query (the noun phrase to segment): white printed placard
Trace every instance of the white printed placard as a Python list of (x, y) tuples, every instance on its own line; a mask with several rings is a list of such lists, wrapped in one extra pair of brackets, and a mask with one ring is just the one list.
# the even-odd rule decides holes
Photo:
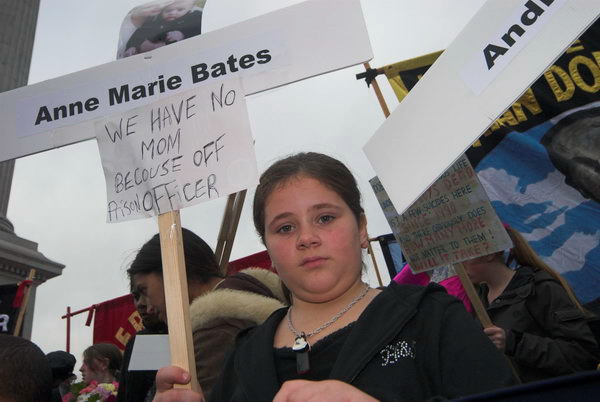
[[(364, 147), (365, 153), (398, 213), (403, 214), (460, 155), (464, 153), (507, 108), (516, 101), (519, 97), (600, 15), (600, 1), (566, 0), (564, 5), (551, 12), (547, 10), (542, 15), (551, 15), (536, 34), (528, 39), (527, 44), (517, 52), (511, 54), (510, 63), (504, 66), (480, 94), (475, 94), (460, 74), (476, 50), (483, 56), (482, 40), (487, 40), (497, 34), (499, 27), (494, 21), (508, 21), (518, 8), (523, 5), (523, 0), (487, 1), (453, 42), (440, 56), (423, 77), (382, 125)], [(399, 154), (402, 158), (402, 166), (419, 169), (417, 174), (400, 174), (398, 168)], [(493, 60), (500, 63), (508, 53)], [(535, 0), (536, 4), (542, 4), (542, 0)], [(563, 1), (553, 0), (559, 4)]]
[(219, 29), (144, 53), (10, 91), (0, 93), (0, 119), (4, 125), (0, 139), (0, 161), (17, 158), (93, 138), (95, 120), (146, 105), (197, 87), (208, 85), (225, 78), (242, 77), (244, 94), (249, 95), (368, 61), (373, 55), (359, 0), (308, 0)]
[(498, 31), (479, 46), (471, 58), (467, 62), (460, 74), (466, 85), (478, 96), (486, 88), (523, 48), (527, 45), (561, 7), (565, 4), (567, 0), (522, 0), (510, 17), (503, 21)]
[(153, 216), (231, 194), (257, 184), (258, 173), (253, 143), (244, 95), (239, 78), (208, 85), (184, 92), (157, 102), (105, 118), (94, 123), (106, 180), (107, 192), (107, 222), (112, 223)]

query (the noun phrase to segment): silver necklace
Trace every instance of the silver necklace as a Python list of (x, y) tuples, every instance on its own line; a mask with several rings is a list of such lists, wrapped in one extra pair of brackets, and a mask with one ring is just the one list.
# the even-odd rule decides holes
[(365, 297), (370, 289), (370, 287), (367, 283), (364, 290), (356, 297), (343, 309), (332, 317), (330, 320), (311, 332), (307, 333), (299, 331), (293, 326), (292, 319), (292, 308), (288, 308), (287, 320), (288, 328), (295, 335), (295, 340), (292, 349), (296, 354), (297, 371), (299, 374), (303, 374), (309, 371), (308, 351), (310, 350), (310, 345), (308, 342), (308, 338), (319, 333), (333, 324), (356, 304)]

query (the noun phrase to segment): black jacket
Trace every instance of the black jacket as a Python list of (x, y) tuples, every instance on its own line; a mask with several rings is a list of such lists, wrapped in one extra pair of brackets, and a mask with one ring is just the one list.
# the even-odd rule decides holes
[(507, 332), (505, 352), (511, 359), (522, 381), (528, 382), (589, 369), (594, 369), (598, 362), (598, 348), (594, 337), (583, 315), (571, 301), (562, 286), (546, 272), (528, 267), (520, 267), (502, 294), (488, 305), (488, 289), (485, 283), (481, 285), (479, 291), (482, 300), (493, 323)]
[[(458, 300), (446, 294), (443, 288), (434, 284), (424, 287), (391, 283), (364, 311), (349, 334), (334, 364), (330, 378), (346, 382), (383, 401), (424, 400), (438, 396), (453, 397), (486, 391), (512, 384), (514, 380), (505, 359), (483, 333), (480, 325), (472, 319)], [(285, 308), (275, 311), (264, 324), (241, 334), (220, 378), (211, 395), (211, 401), (271, 401), (280, 387), (274, 363), (273, 341), (276, 328), (287, 312)]]

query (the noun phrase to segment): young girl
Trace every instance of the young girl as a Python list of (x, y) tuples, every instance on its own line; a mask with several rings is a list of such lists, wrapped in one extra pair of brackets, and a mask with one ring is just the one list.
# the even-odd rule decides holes
[[(458, 301), (436, 285), (425, 287), (392, 284), (384, 290), (373, 289), (362, 281), (362, 249), (367, 247), (366, 219), (360, 203), (360, 194), (354, 177), (342, 163), (326, 155), (315, 153), (301, 153), (276, 162), (262, 175), (254, 199), (254, 223), (282, 280), (291, 293), (292, 306), (275, 311), (264, 323), (240, 336), (219, 380), (209, 397), (212, 401), (372, 400), (426, 400), (437, 396), (453, 397), (486, 391), (513, 383), (512, 375), (505, 361)], [(171, 367), (159, 374), (159, 392), (169, 388), (169, 382), (182, 382), (181, 370)], [(181, 391), (173, 390), (173, 394), (165, 393), (158, 396), (167, 397)]]
[(525, 239), (515, 230), (510, 227), (505, 227), (514, 244), (509, 255), (508, 264), (515, 260), (519, 267), (514, 271), (504, 261), (502, 251), (463, 262), (465, 269), (473, 282), (479, 284), (480, 297), (491, 319), (495, 326), (484, 330), (492, 342), (511, 359), (522, 381), (527, 382), (595, 368), (598, 363), (598, 351), (596, 342), (585, 320), (585, 312), (564, 279), (540, 259)]
[(115, 345), (107, 343), (98, 343), (86, 348), (83, 353), (83, 363), (80, 369), (83, 385), (75, 384), (71, 385), (71, 392), (62, 397), (62, 402), (75, 402), (91, 400), (102, 401), (115, 401), (118, 389), (118, 371), (121, 365), (122, 357), (121, 352)]

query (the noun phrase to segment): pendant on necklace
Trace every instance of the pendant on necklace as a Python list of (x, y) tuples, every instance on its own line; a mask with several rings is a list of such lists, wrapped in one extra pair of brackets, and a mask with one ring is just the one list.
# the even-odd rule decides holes
[(309, 354), (310, 346), (306, 338), (306, 336), (303, 332), (298, 336), (296, 337), (292, 349), (295, 353), (296, 357), (296, 366), (298, 374), (303, 374), (307, 373), (310, 369), (309, 358)]

